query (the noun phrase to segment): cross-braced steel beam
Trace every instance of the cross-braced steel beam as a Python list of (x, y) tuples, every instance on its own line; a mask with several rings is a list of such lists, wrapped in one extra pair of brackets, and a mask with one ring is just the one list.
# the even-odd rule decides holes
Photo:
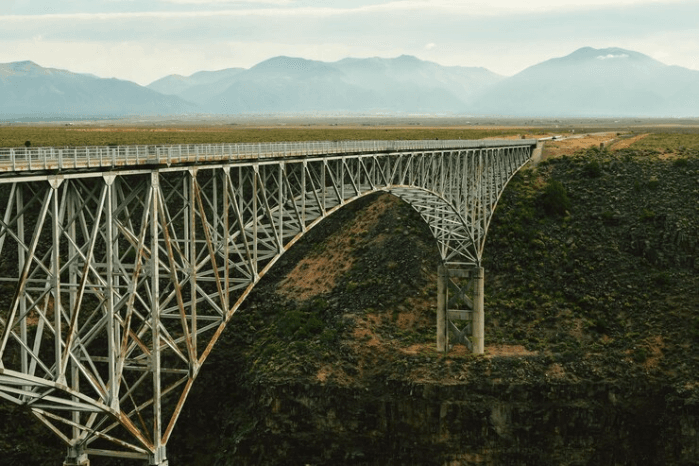
[[(474, 352), (483, 352), (482, 253), (492, 213), (508, 180), (530, 159), (536, 140), (513, 141), (421, 141), (353, 143), (327, 143), (244, 146), (248, 153), (230, 145), (134, 148), (53, 149), (34, 154), (15, 149), (0, 156), (0, 199), (5, 209), (0, 220), (0, 282), (9, 293), (0, 301), (0, 397), (25, 406), (68, 445), (67, 465), (86, 465), (90, 454), (141, 459), (152, 465), (167, 465), (166, 446), (197, 374), (228, 322), (262, 276), (309, 229), (341, 207), (369, 193), (386, 190), (412, 205), (429, 225), (441, 253), (438, 347), (446, 351), (450, 342), (467, 344)], [(447, 278), (472, 279), (470, 288)]]

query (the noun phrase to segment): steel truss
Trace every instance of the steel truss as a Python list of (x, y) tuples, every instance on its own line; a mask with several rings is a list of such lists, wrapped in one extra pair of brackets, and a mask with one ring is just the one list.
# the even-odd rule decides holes
[[(409, 203), (425, 219), (438, 243), (445, 271), (479, 269), (490, 218), (502, 191), (512, 175), (530, 159), (536, 141), (527, 140), (486, 147), (294, 157), (274, 157), (193, 164), (91, 170), (27, 172), (0, 179), (0, 201), (6, 205), (0, 226), (0, 397), (25, 406), (68, 445), (67, 465), (89, 465), (88, 454), (147, 460), (150, 465), (167, 465), (165, 449), (194, 379), (230, 319), (259, 280), (289, 247), (321, 220), (348, 203), (375, 191), (388, 191)], [(446, 350), (446, 334), (443, 326), (437, 343)], [(449, 299), (442, 290), (443, 310), (449, 311)], [(463, 332), (453, 340), (469, 344)], [(467, 315), (450, 313), (446, 320)], [(482, 352), (482, 341), (471, 348)]]

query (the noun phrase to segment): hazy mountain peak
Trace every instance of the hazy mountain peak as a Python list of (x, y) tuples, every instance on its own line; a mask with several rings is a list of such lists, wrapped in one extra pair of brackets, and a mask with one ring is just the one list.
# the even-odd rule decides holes
[(481, 112), (492, 114), (541, 116), (696, 116), (699, 103), (699, 72), (683, 68), (670, 67), (644, 54), (616, 47), (597, 49), (586, 46), (564, 57), (555, 58), (533, 66), (498, 84), (479, 97), (477, 104)]
[(424, 61), (414, 56), (404, 54), (394, 59), (396, 62), (415, 63), (420, 63), (424, 62)]
[(10, 63), (0, 64), (0, 74), (5, 75), (29, 75), (43, 73), (47, 71), (47, 70), (39, 65), (32, 61), (26, 60), (27, 61), (12, 62)]
[(329, 65), (323, 62), (296, 57), (278, 56), (266, 60), (252, 67), (250, 70), (261, 71), (285, 71), (308, 72), (315, 71), (321, 69), (332, 69)]
[(219, 79), (228, 77), (233, 76), (245, 70), (244, 68), (236, 67), (232, 68), (228, 68), (214, 71), (199, 71), (189, 76), (189, 78), (211, 82)]
[(596, 49), (591, 47), (583, 47), (564, 57), (549, 60), (548, 62), (581, 62), (588, 61), (599, 62), (608, 61), (606, 62), (620, 61), (653, 62), (658, 63), (657, 61), (648, 56), (641, 53), (628, 50), (616, 47), (612, 47), (600, 49)]
[(81, 73), (75, 73), (67, 70), (43, 67), (34, 62), (29, 60), (21, 61), (3, 64), (0, 64), (0, 76), (28, 77), (37, 78), (35, 77), (46, 76), (74, 77), (76, 76), (100, 79), (91, 74)]
[(224, 81), (232, 78), (243, 71), (243, 68), (229, 68), (216, 71), (198, 71), (189, 76), (185, 76), (178, 74), (174, 74), (166, 76), (155, 81), (146, 86), (151, 89), (166, 95), (178, 95), (188, 100), (198, 100), (190, 96), (185, 96), (184, 93), (192, 93), (196, 94), (201, 91), (206, 93), (207, 88), (216, 83)]
[(171, 114), (195, 110), (195, 106), (187, 103), (176, 97), (167, 97), (131, 82), (112, 78), (108, 79), (54, 68), (45, 68), (31, 61), (21, 61), (7, 64), (0, 64), (0, 117), (17, 117), (44, 118), (67, 117), (71, 118), (110, 115), (139, 114)]
[(405, 63), (406, 64), (410, 63), (417, 64), (425, 62), (411, 55), (401, 55), (401, 56), (389, 58), (378, 57), (378, 56), (363, 58), (350, 57), (344, 58), (333, 63), (335, 65), (348, 65), (363, 64), (387, 66), (393, 64)]
[(26, 71), (34, 69), (43, 68), (34, 62), (29, 60), (21, 61), (17, 62), (9, 63), (9, 68), (15, 71)]

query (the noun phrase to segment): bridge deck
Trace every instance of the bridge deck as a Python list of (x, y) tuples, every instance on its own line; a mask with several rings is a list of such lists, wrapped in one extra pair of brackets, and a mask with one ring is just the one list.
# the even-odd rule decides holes
[(239, 144), (162, 145), (61, 147), (0, 148), (0, 173), (92, 169), (110, 169), (122, 167), (153, 166), (229, 161), (318, 156), (340, 154), (369, 154), (381, 152), (401, 152), (406, 151), (471, 149), (529, 145), (535, 145), (537, 140), (518, 140), (410, 140), (388, 141), (334, 141)]

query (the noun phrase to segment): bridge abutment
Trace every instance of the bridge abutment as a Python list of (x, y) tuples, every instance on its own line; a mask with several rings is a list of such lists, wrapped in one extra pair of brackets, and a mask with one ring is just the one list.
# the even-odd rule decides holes
[(459, 268), (451, 266), (440, 265), (438, 272), (437, 307), (437, 351), (448, 352), (454, 344), (462, 344), (466, 346), (475, 354), (484, 354), (484, 269), (480, 267)]

